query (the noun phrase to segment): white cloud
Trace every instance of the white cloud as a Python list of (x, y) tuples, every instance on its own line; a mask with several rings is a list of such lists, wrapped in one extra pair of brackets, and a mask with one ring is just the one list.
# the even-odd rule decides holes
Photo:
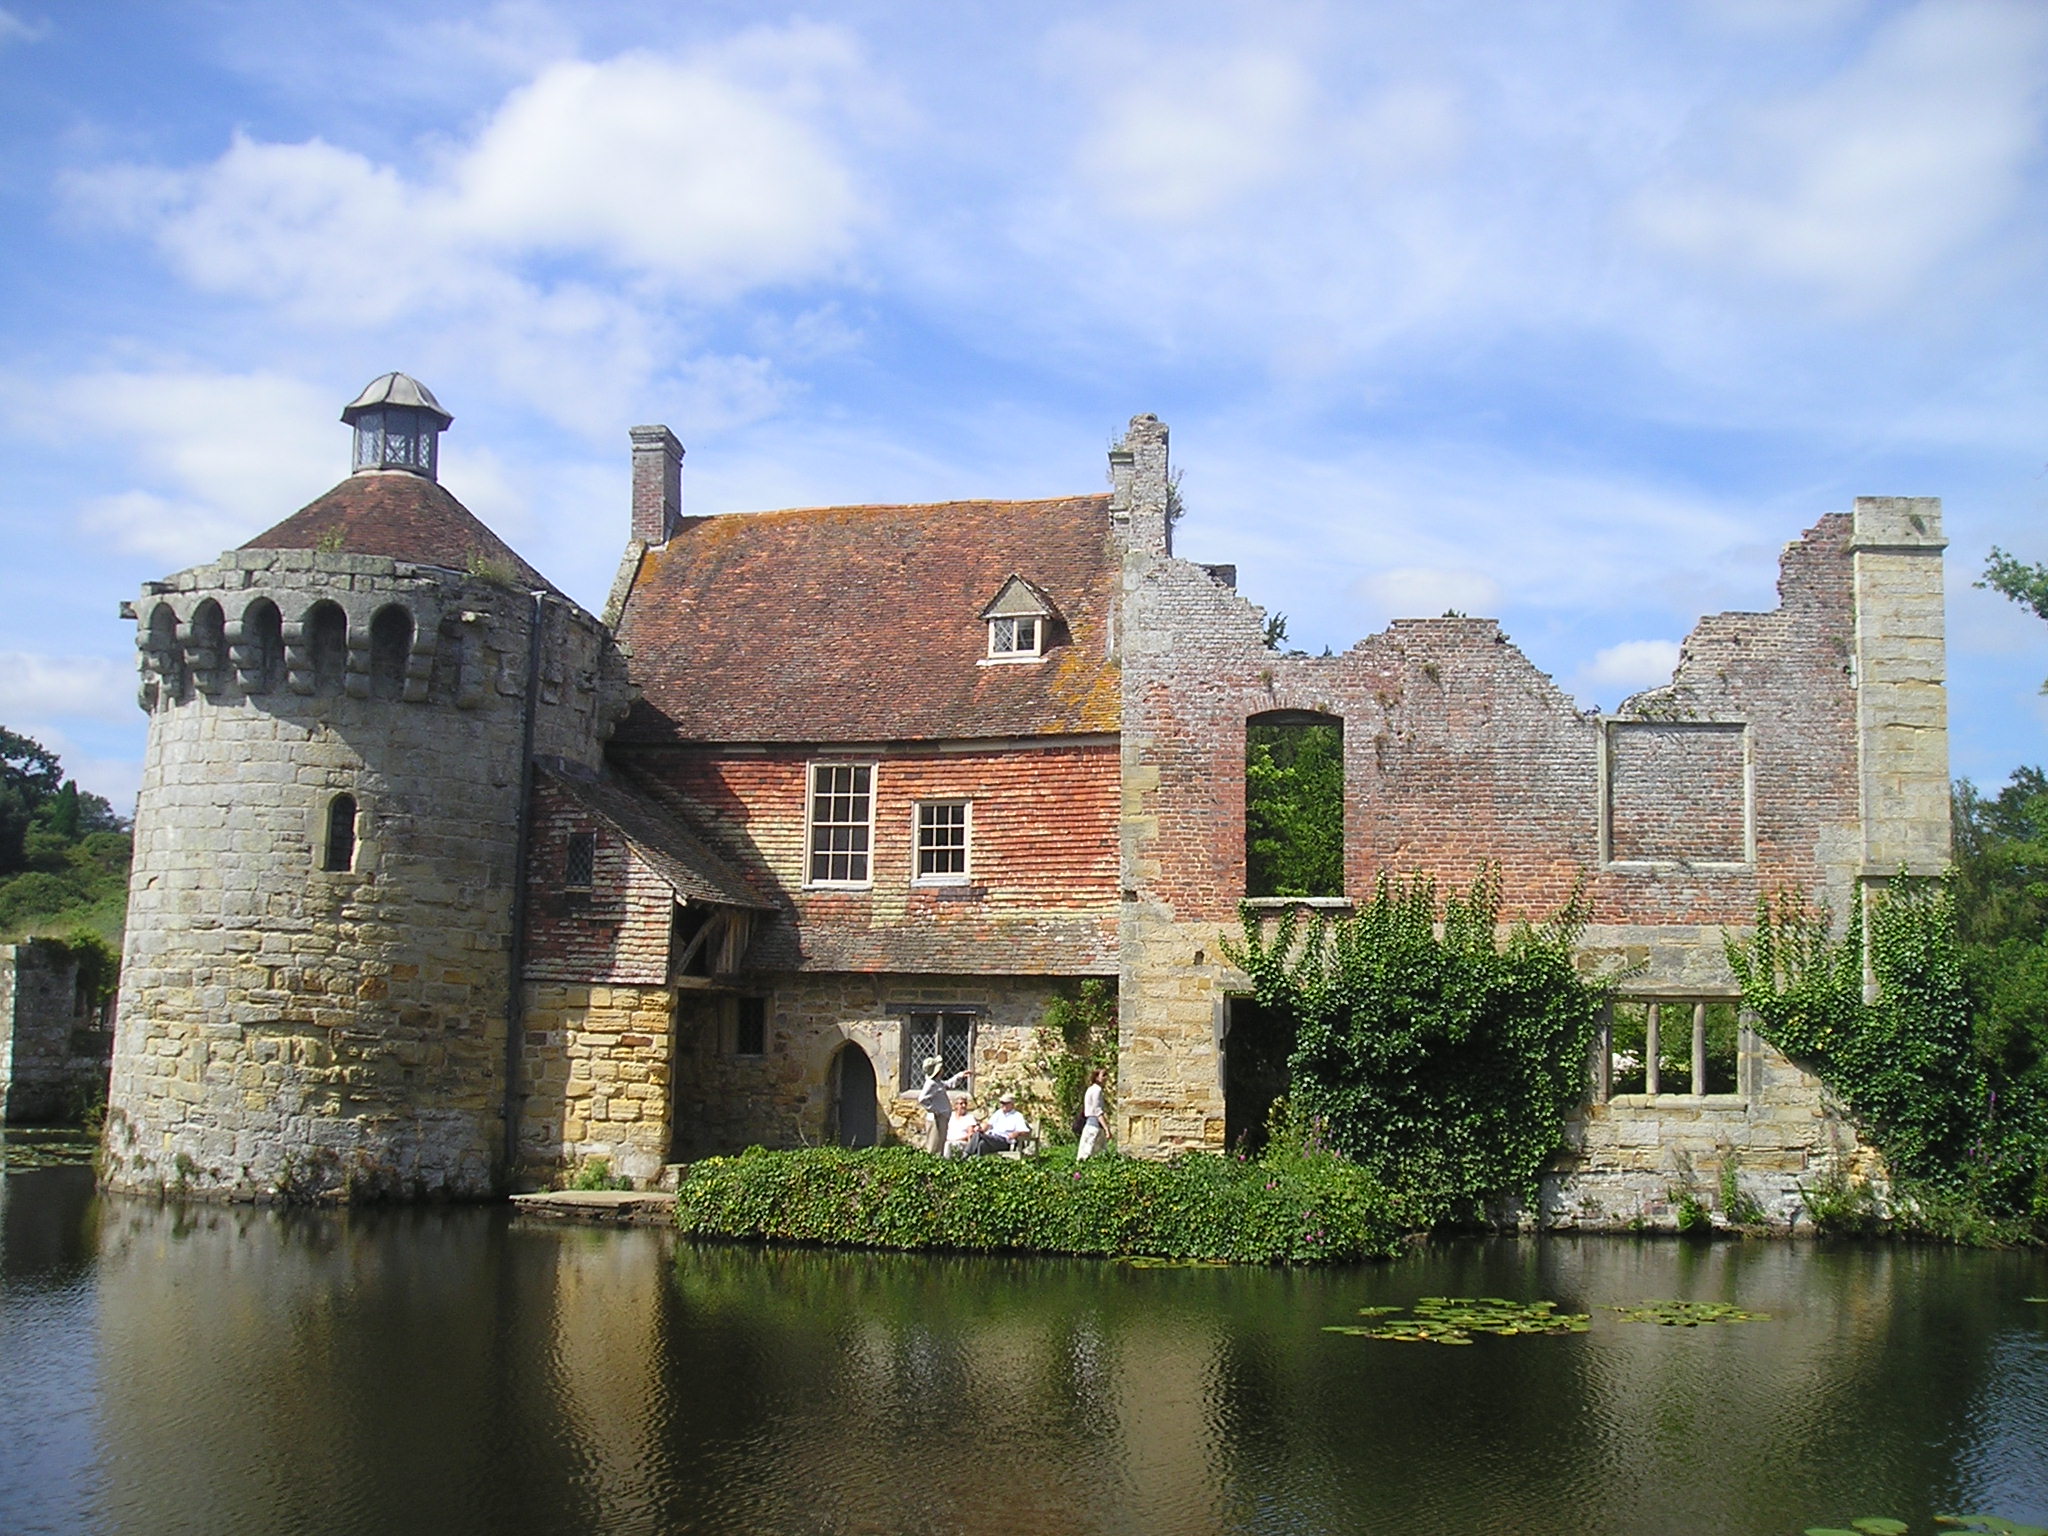
[[(554, 419), (590, 433), (613, 430), (645, 383), (692, 347), (669, 302), (706, 309), (753, 291), (809, 282), (841, 272), (880, 201), (854, 172), (849, 147), (890, 112), (846, 33), (804, 24), (755, 30), (681, 58), (629, 52), (602, 62), (556, 61), (502, 99), (467, 137), (422, 146), (408, 162), (388, 163), (318, 137), (280, 144), (239, 132), (217, 160), (181, 170), (127, 163), (75, 175), (66, 184), (73, 208), (149, 235), (187, 282), (207, 293), (257, 301), (324, 333), (402, 333), (415, 353), (441, 349), (483, 364), (502, 385)], [(728, 377), (722, 417), (744, 417), (782, 390), (757, 359), (708, 357), (694, 367)]]
[(76, 375), (30, 392), (14, 384), (7, 393), (15, 423), (48, 439), (76, 439), (86, 434), (121, 467), (99, 470), (105, 479), (126, 471), (140, 476), (143, 486), (93, 496), (79, 510), (82, 532), (117, 549), (181, 565), (203, 560), (243, 542), (291, 513), (346, 472), (345, 437), (334, 425), (333, 392), (273, 373), (234, 374), (189, 370), (99, 372)]
[(1951, 257), (1968, 249), (2013, 208), (2043, 144), (2042, 61), (2048, 49), (2048, 11), (2028, 0), (1924, 0), (1879, 28), (1866, 51), (1847, 68), (1806, 92), (1729, 113), (1719, 167), (1645, 189), (1633, 206), (1634, 226), (1649, 241), (1715, 271), (1795, 284), (1853, 310), (1900, 300)]
[(0, 8), (0, 50), (16, 42), (36, 42), (47, 34), (47, 24), (30, 24), (5, 8)]
[(1669, 682), (1678, 663), (1680, 651), (1680, 642), (1660, 639), (1627, 640), (1598, 651), (1589, 665), (1581, 671), (1580, 680), (1584, 686), (1605, 695), (1614, 692), (1627, 693)]
[(1311, 82), (1294, 58), (1271, 52), (1158, 60), (1147, 78), (1129, 82), (1111, 95), (1103, 119), (1079, 147), (1079, 164), (1104, 205), (1117, 213), (1172, 222), (1210, 213), (1236, 195), (1285, 171), (1307, 119)]
[(1450, 610), (1475, 616), (1490, 615), (1498, 611), (1502, 595), (1498, 581), (1476, 570), (1421, 567), (1402, 567), (1368, 575), (1357, 584), (1357, 593), (1378, 612), (1388, 617), (1431, 617)]
[(107, 658), (83, 656), (53, 656), (17, 651), (0, 651), (0, 720), (84, 717), (124, 725), (135, 716), (136, 674), (132, 666), (125, 667)]

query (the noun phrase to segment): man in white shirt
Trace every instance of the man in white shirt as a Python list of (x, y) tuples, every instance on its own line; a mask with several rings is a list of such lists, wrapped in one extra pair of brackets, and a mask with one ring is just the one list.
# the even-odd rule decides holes
[(1014, 1093), (1004, 1092), (999, 1098), (997, 1111), (990, 1117), (984, 1135), (985, 1142), (994, 1143), (991, 1151), (1020, 1150), (1032, 1137), (1032, 1130), (1029, 1120), (1017, 1110)]

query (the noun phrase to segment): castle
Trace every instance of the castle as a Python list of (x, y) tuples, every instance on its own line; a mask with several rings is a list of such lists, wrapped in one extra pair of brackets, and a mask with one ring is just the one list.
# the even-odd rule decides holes
[[(347, 407), (354, 471), (328, 494), (216, 561), (147, 585), (133, 607), (148, 731), (103, 1166), (110, 1186), (228, 1197), (474, 1197), (550, 1181), (596, 1157), (644, 1185), (680, 1159), (749, 1145), (874, 1144), (911, 1127), (906, 1088), (926, 1055), (989, 1077), (1022, 1071), (1047, 1001), (1082, 977), (1115, 981), (1121, 1008), (1115, 1132), (1136, 1153), (1223, 1146), (1256, 1129), (1284, 1080), (1284, 1027), (1252, 1007), (1217, 945), (1244, 903), (1342, 908), (1386, 870), (1461, 882), (1494, 860), (1511, 910), (1543, 916), (1589, 879), (1585, 964), (1620, 974), (1621, 1023), (1588, 1064), (1593, 1090), (1541, 1214), (1555, 1224), (1609, 1225), (1656, 1213), (1679, 1180), (1739, 1165), (1746, 1190), (1781, 1215), (1819, 1163), (1861, 1153), (1817, 1082), (1733, 1020), (1721, 934), (1779, 886), (1843, 898), (1858, 880), (1945, 867), (1948, 843), (1940, 508), (1934, 499), (1862, 498), (1787, 546), (1775, 611), (1703, 619), (1672, 680), (1605, 717), (1580, 710), (1486, 618), (1404, 619), (1335, 657), (1278, 652), (1230, 569), (1176, 558), (1167, 427), (1141, 415), (1111, 452), (1106, 495), (685, 516), (679, 443), (665, 427), (634, 427), (629, 540), (603, 615), (568, 600), (437, 483), (437, 442), (452, 419), (415, 380), (387, 374)], [(1314, 729), (1341, 745), (1341, 876), (1320, 896), (1261, 897), (1247, 886), (1246, 743), (1257, 734)]]

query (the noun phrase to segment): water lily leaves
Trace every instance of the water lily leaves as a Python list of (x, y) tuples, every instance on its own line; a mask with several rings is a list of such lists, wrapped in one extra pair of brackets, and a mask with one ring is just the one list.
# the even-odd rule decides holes
[[(1622, 1321), (1658, 1324), (1664, 1326), (1692, 1327), (1724, 1323), (1769, 1320), (1769, 1314), (1747, 1311), (1725, 1303), (1708, 1303), (1673, 1300), (1655, 1300), (1632, 1306), (1612, 1306)], [(1877, 1536), (1873, 1529), (1867, 1536)]]
[(95, 1138), (76, 1130), (65, 1128), (51, 1130), (15, 1128), (0, 1137), (0, 1167), (16, 1171), (42, 1168), (91, 1164), (97, 1143)]
[(1936, 1523), (1969, 1531), (1989, 1533), (1993, 1536), (2048, 1536), (2048, 1528), (2017, 1523), (1997, 1516), (1984, 1514), (1936, 1515)]
[(1908, 1536), (1909, 1527), (1904, 1522), (1886, 1517), (1863, 1517), (1852, 1521), (1853, 1529), (1868, 1536)]
[(1385, 1320), (1362, 1325), (1328, 1325), (1324, 1331), (1373, 1339), (1469, 1346), (1478, 1333), (1504, 1337), (1527, 1335), (1584, 1333), (1589, 1330), (1589, 1315), (1557, 1313), (1555, 1301), (1523, 1303), (1501, 1298), (1424, 1297), (1416, 1301), (1411, 1318), (1398, 1318), (1399, 1307), (1372, 1307), (1360, 1309), (1360, 1316)]
[(1116, 1258), (1114, 1262), (1133, 1268), (1149, 1269), (1198, 1268), (1230, 1268), (1228, 1261), (1212, 1259), (1179, 1258), (1139, 1255), (1124, 1255)]

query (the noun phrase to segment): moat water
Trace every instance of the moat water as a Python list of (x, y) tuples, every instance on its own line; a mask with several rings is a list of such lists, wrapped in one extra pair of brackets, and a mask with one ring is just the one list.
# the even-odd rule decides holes
[[(1139, 1267), (1090, 1261), (918, 1257), (688, 1245), (661, 1231), (555, 1228), (487, 1209), (317, 1213), (174, 1207), (93, 1195), (87, 1169), (60, 1166), (0, 1175), (0, 1533), (518, 1536), (522, 1533), (1450, 1533), (1776, 1536), (1878, 1513), (1915, 1522), (1961, 1507), (2048, 1524), (2048, 1303), (2048, 1256), (1921, 1249), (1603, 1238), (1448, 1242), (1388, 1264), (1324, 1272)], [(1344, 1337), (1323, 1328), (1430, 1295), (1550, 1299), (1593, 1320), (1582, 1336), (1480, 1338), (1467, 1348)], [(1687, 1329), (1622, 1322), (1609, 1306), (1670, 1298), (1733, 1302), (1770, 1320)]]

